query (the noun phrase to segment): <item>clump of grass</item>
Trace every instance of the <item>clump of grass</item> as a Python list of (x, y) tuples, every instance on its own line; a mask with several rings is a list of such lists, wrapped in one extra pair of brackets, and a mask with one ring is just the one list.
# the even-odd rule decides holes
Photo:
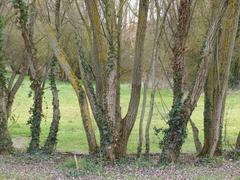
[(91, 174), (98, 175), (102, 174), (103, 170), (103, 165), (101, 162), (97, 162), (95, 159), (91, 159), (88, 157), (83, 157), (85, 158), (77, 159), (77, 161), (73, 158), (66, 160), (61, 166), (63, 169), (67, 171), (67, 176), (72, 177), (77, 177), (86, 175)]

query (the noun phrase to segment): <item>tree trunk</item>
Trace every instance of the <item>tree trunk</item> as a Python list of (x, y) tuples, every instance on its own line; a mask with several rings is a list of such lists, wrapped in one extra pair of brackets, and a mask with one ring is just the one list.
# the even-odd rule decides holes
[(0, 87), (0, 154), (9, 153), (13, 151), (13, 146), (12, 142), (8, 129), (8, 119), (6, 105), (6, 95), (4, 91), (4, 89), (1, 84)]
[(43, 87), (41, 81), (35, 80), (33, 80), (31, 86), (32, 91), (33, 89), (34, 97), (34, 102), (33, 107), (31, 110), (32, 115), (28, 123), (32, 126), (30, 127), (31, 131), (31, 140), (29, 145), (28, 150), (29, 153), (33, 153), (39, 150), (40, 138), (41, 127), (41, 123), (43, 115), (42, 110), (42, 106), (44, 90), (44, 85)]
[(19, 69), (16, 70), (12, 73), (9, 81), (7, 81), (5, 76), (6, 74), (5, 67), (3, 61), (3, 35), (4, 21), (3, 17), (0, 16), (0, 128), (1, 126), (0, 133), (0, 153), (5, 152), (11, 152), (13, 149), (12, 141), (10, 135), (8, 131), (8, 120), (11, 114), (13, 104), (15, 96), (21, 85), (24, 79), (26, 73), (28, 69), (28, 67), (25, 62), (23, 70), (22, 70), (19, 75), (17, 79), (16, 77), (16, 73)]
[[(53, 117), (51, 125), (49, 134), (44, 146), (44, 151), (51, 154), (52, 153), (53, 153), (57, 144), (57, 137), (59, 125), (59, 122), (61, 117), (59, 105), (59, 100), (58, 91), (56, 83), (56, 77), (57, 75), (55, 71), (56, 71), (57, 60), (55, 56), (54, 57), (51, 64), (50, 79), (50, 83), (52, 95), (52, 103), (53, 113)], [(57, 39), (61, 38), (60, 37), (61, 20), (60, 19), (61, 0), (57, 0), (55, 4), (55, 24), (57, 35)]]
[[(211, 65), (205, 87), (205, 92), (204, 119), (204, 144), (202, 150), (200, 151), (198, 156), (201, 157), (209, 156), (210, 154), (210, 148), (214, 141), (213, 137), (214, 129), (216, 126), (216, 117), (214, 117), (214, 114), (216, 110), (216, 105), (218, 97), (217, 94), (216, 83), (214, 87), (214, 83), (217, 80), (213, 80), (216, 79), (216, 68), (215, 70), (216, 65)], [(218, 156), (222, 154), (222, 138), (221, 140), (222, 134), (222, 123), (221, 123), (221, 127), (219, 133), (219, 139), (216, 150), (214, 154), (216, 156)], [(221, 110), (222, 115), (221, 118), (221, 122), (224, 122), (223, 121), (224, 110)]]
[(118, 141), (124, 144), (122, 144), (118, 143), (117, 148), (117, 154), (121, 156), (126, 154), (127, 144), (130, 135), (133, 127), (135, 123), (137, 116), (141, 93), (142, 73), (142, 67), (143, 55), (145, 38), (146, 32), (147, 20), (149, 5), (149, 0), (140, 0), (139, 7), (139, 16), (136, 37), (135, 48), (134, 67), (133, 65), (132, 83), (131, 96), (128, 109), (126, 116), (122, 119), (120, 130), (121, 133), (119, 137), (120, 141)]
[(56, 67), (55, 68), (56, 64), (55, 58), (52, 63), (50, 77), (50, 83), (52, 95), (52, 103), (53, 113), (53, 117), (49, 133), (46, 141), (44, 147), (44, 151), (51, 154), (52, 153), (53, 153), (57, 144), (57, 136), (59, 127), (59, 123), (61, 116), (59, 106), (58, 90), (56, 84), (56, 78), (55, 80), (56, 73), (54, 72)]
[[(201, 157), (207, 156), (210, 154), (210, 150), (209, 148), (214, 141), (213, 136), (214, 129), (216, 126), (216, 118), (214, 118), (214, 114), (216, 110), (216, 105), (218, 97), (219, 98), (217, 94), (217, 86), (215, 82), (217, 78), (217, 71), (216, 67), (219, 65), (215, 64), (217, 62), (216, 59), (210, 67), (207, 79), (205, 86), (205, 97), (204, 104), (205, 102), (204, 109), (204, 145), (199, 155)], [(217, 57), (213, 56), (214, 59), (219, 58)]]
[[(221, 0), (220, 7), (208, 32), (203, 53), (203, 58), (199, 66), (194, 83), (185, 100), (182, 100), (182, 95), (177, 91), (174, 98), (173, 103), (172, 109), (169, 114), (169, 120), (168, 122), (169, 128), (164, 131), (165, 132), (164, 137), (162, 143), (162, 153), (160, 157), (160, 160), (166, 163), (175, 162), (177, 161), (180, 154), (180, 151), (186, 137), (186, 132), (187, 124), (190, 118), (192, 113), (195, 108), (200, 96), (207, 77), (209, 67), (211, 63), (211, 59), (209, 56), (211, 52), (213, 42), (223, 16), (225, 12), (226, 7), (228, 4), (228, 0)], [(176, 77), (177, 79), (174, 84), (174, 88), (179, 88), (178, 83), (181, 83), (180, 78)], [(176, 66), (176, 70), (174, 67), (174, 74), (179, 68), (182, 69), (182, 65)], [(183, 9), (179, 16), (179, 18), (183, 12), (185, 18), (187, 11)], [(179, 56), (183, 56), (183, 51), (179, 51), (182, 53), (175, 55)], [(181, 23), (178, 24), (180, 31), (181, 29), (182, 25)], [(185, 0), (183, 4), (185, 8), (185, 6)], [(187, 22), (183, 20), (184, 24)], [(181, 101), (177, 100), (181, 98)], [(175, 73), (174, 77), (177, 75)], [(180, 7), (181, 10), (181, 4)]]
[[(145, 145), (146, 145), (145, 154), (148, 158), (149, 157), (150, 149), (150, 134), (149, 136), (150, 127), (152, 120), (153, 113), (154, 109), (155, 97), (156, 90), (154, 89), (157, 87), (152, 87), (154, 88), (151, 93), (150, 108), (148, 118), (146, 127), (145, 132), (145, 142), (146, 140)], [(155, 74), (154, 75), (155, 77)]]
[[(231, 0), (229, 8), (227, 9), (227, 13), (224, 19), (222, 27), (222, 32), (220, 36), (220, 40), (216, 42), (216, 49), (215, 64), (213, 64), (208, 78), (206, 91), (207, 97), (205, 105), (205, 112), (204, 128), (206, 129), (205, 136), (205, 142), (204, 147), (200, 155), (204, 156), (208, 156), (221, 155), (222, 149), (222, 128), (224, 117), (225, 104), (227, 93), (228, 87), (228, 83), (233, 52), (235, 44), (235, 39), (237, 34), (238, 24), (240, 9), (240, 2), (236, 0)], [(218, 54), (219, 47), (221, 50)], [(217, 56), (219, 53), (219, 57)]]
[(190, 122), (192, 129), (194, 141), (195, 146), (197, 154), (201, 152), (202, 148), (202, 146), (201, 142), (199, 138), (199, 131), (195, 124), (191, 119)]
[(175, 42), (173, 50), (173, 56), (174, 54), (173, 61), (172, 69), (174, 73), (173, 74), (173, 102), (172, 109), (169, 114), (169, 129), (165, 133), (163, 141), (163, 147), (161, 159), (163, 161), (167, 161), (171, 160), (176, 161), (179, 155), (180, 149), (186, 134), (185, 130), (186, 122), (183, 122), (187, 116), (184, 115), (186, 108), (184, 108), (182, 104), (183, 98), (183, 92), (184, 58), (185, 56), (184, 51), (189, 30), (189, 25), (191, 18), (191, 0), (181, 0), (180, 5), (178, 9), (178, 20), (177, 29), (175, 35)]
[(6, 89), (6, 84), (5, 69), (3, 61), (3, 45), (4, 47), (3, 40), (4, 21), (4, 20), (2, 16), (0, 16), (0, 154), (4, 153), (8, 153), (12, 151), (13, 150), (12, 141), (10, 135), (8, 131), (8, 115), (9, 115), (7, 107), (8, 105)]
[(145, 113), (146, 108), (147, 94), (148, 84), (148, 80), (145, 80), (144, 84), (143, 93), (142, 107), (140, 119), (139, 128), (139, 137), (137, 151), (137, 156), (140, 157), (142, 152), (143, 136), (143, 124)]
[(95, 153), (98, 151), (98, 147), (93, 127), (90, 114), (89, 107), (86, 94), (82, 86), (78, 83), (77, 78), (74, 74), (68, 62), (67, 56), (61, 48), (57, 40), (57, 36), (50, 24), (46, 23), (45, 25), (44, 23), (45, 30), (47, 34), (49, 43), (54, 53), (54, 54), (58, 61), (61, 67), (64, 71), (74, 90), (77, 96), (81, 113), (83, 123), (88, 142), (89, 150), (90, 153)]

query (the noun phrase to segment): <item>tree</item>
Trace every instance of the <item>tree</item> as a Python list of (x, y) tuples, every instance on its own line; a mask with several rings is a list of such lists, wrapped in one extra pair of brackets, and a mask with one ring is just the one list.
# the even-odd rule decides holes
[[(171, 4), (170, 2), (164, 13), (161, 24), (160, 22), (161, 20), (160, 10), (160, 6), (158, 1), (156, 1), (151, 3), (150, 13), (151, 11), (150, 19), (151, 23), (155, 23), (154, 30), (154, 37), (153, 41), (154, 41), (152, 49), (150, 64), (148, 71), (146, 73), (146, 77), (144, 81), (143, 90), (142, 110), (141, 113), (139, 127), (139, 138), (137, 150), (137, 156), (140, 157), (142, 150), (143, 140), (145, 136), (145, 155), (149, 157), (150, 149), (150, 133), (149, 133), (154, 109), (155, 95), (157, 87), (156, 72), (157, 59), (160, 55), (159, 56), (160, 46), (160, 39), (162, 31), (168, 12), (168, 11)], [(150, 81), (152, 82), (150, 103), (150, 107), (145, 130), (145, 135), (144, 137), (143, 128), (143, 123), (145, 114), (147, 99), (147, 94), (150, 88)], [(154, 6), (154, 5), (156, 6), (157, 16), (155, 19)]]
[[(107, 38), (107, 44), (104, 35), (98, 11), (98, 1), (94, 0), (85, 1), (89, 16), (93, 33), (94, 64), (94, 68), (88, 65), (85, 60), (86, 54), (80, 46), (79, 51), (81, 75), (83, 83), (91, 108), (94, 118), (97, 123), (100, 134), (100, 150), (105, 156), (113, 160), (119, 156), (125, 155), (127, 148), (127, 143), (136, 118), (140, 99), (141, 83), (143, 46), (145, 37), (149, 0), (141, 0), (139, 7), (139, 16), (136, 39), (134, 65), (131, 97), (127, 114), (124, 118), (121, 118), (120, 111), (120, 92), (119, 71), (120, 49), (121, 11), (124, 0), (119, 5), (119, 11), (116, 10), (114, 1), (103, 1), (104, 9), (104, 17), (106, 22)], [(82, 111), (82, 117), (87, 114), (88, 119), (90, 120), (89, 112), (87, 102), (82, 86), (76, 83), (76, 79), (67, 62), (63, 51), (60, 51), (60, 48), (53, 30), (51, 26), (47, 26), (46, 31), (48, 35), (49, 42), (54, 51), (59, 63), (64, 70), (75, 90), (81, 90), (80, 99), (82, 103), (83, 99), (86, 105), (80, 107), (81, 109), (85, 108), (85, 112)], [(89, 80), (90, 70), (88, 69), (92, 69), (96, 78), (96, 94), (93, 85)]]
[[(56, 78), (57, 60), (55, 56), (49, 61), (53, 61), (51, 63), (50, 75), (49, 76), (51, 89), (52, 95), (52, 103), (53, 113), (53, 117), (49, 133), (46, 141), (45, 142), (43, 150), (48, 153), (53, 153), (55, 148), (57, 144), (57, 134), (58, 132), (60, 119), (61, 117), (59, 105), (59, 98), (58, 91), (56, 83)], [(55, 25), (57, 33), (57, 37), (59, 40), (60, 36), (60, 31), (61, 23), (60, 14), (61, 4), (61, 0), (57, 0), (55, 4)]]
[(34, 102), (33, 107), (29, 110), (32, 114), (28, 122), (31, 126), (31, 140), (28, 149), (29, 153), (35, 152), (39, 150), (40, 136), (41, 127), (40, 126), (43, 115), (42, 110), (42, 106), (44, 90), (46, 74), (46, 65), (42, 66), (37, 56), (37, 51), (34, 40), (34, 33), (36, 18), (36, 0), (32, 1), (29, 5), (23, 0), (17, 0), (12, 2), (16, 10), (18, 10), (18, 16), (17, 18), (19, 26), (25, 46), (27, 54), (27, 59), (30, 66), (30, 72), (31, 88), (34, 94), (33, 97)]
[(214, 59), (212, 62), (206, 83), (205, 92), (205, 100), (204, 123), (204, 136), (205, 134), (204, 146), (200, 155), (203, 156), (212, 156), (221, 154), (222, 149), (221, 144), (221, 130), (223, 125), (224, 117), (225, 106), (228, 88), (228, 84), (231, 64), (232, 64), (232, 59), (236, 36), (237, 34), (238, 25), (240, 9), (240, 2), (236, 0), (230, 0), (228, 8), (222, 24), (222, 31), (218, 33), (218, 36), (215, 43), (214, 51), (215, 51), (212, 57)]
[(96, 154), (98, 151), (98, 145), (96, 139), (95, 134), (91, 120), (89, 107), (86, 95), (82, 85), (78, 82), (78, 80), (76, 76), (73, 72), (69, 63), (67, 56), (59, 44), (58, 40), (57, 39), (57, 34), (48, 22), (44, 23), (45, 30), (47, 34), (48, 40), (51, 47), (57, 60), (58, 60), (59, 64), (65, 73), (75, 92), (78, 99), (82, 119), (85, 131), (87, 138), (89, 148), (89, 152), (92, 154)]
[(12, 148), (12, 143), (10, 135), (8, 131), (8, 125), (7, 120), (8, 122), (8, 117), (6, 95), (6, 88), (7, 90), (6, 83), (5, 70), (3, 62), (3, 33), (4, 23), (3, 18), (4, 17), (0, 16), (0, 128), (1, 126), (0, 131), (0, 153), (9, 152), (11, 152), (13, 147)]
[[(119, 94), (120, 92), (119, 70), (120, 52), (121, 18), (121, 13), (119, 14), (115, 7), (116, 7), (114, 1), (102, 1), (104, 5), (104, 16), (106, 21), (107, 37), (107, 44), (104, 42), (106, 41), (103, 37), (104, 32), (101, 26), (100, 17), (98, 11), (97, 0), (92, 0), (90, 1), (85, 1), (89, 16), (93, 32), (94, 50), (94, 59), (95, 67), (98, 67), (98, 70), (94, 69), (96, 79), (96, 98), (91, 98), (95, 96), (93, 93), (87, 93), (89, 98), (93, 113), (100, 132), (101, 146), (102, 151), (111, 159), (115, 159), (115, 158), (126, 154), (127, 147), (127, 143), (137, 115), (140, 98), (141, 87), (142, 65), (145, 35), (146, 31), (147, 18), (149, 2), (148, 0), (140, 0), (139, 5), (138, 23), (136, 36), (135, 51), (132, 81), (132, 87), (131, 96), (128, 109), (127, 114), (124, 118), (121, 118)], [(122, 3), (125, 1), (120, 1), (120, 10), (122, 7)], [(90, 87), (85, 86), (86, 89), (90, 89)]]
[[(3, 153), (7, 153), (12, 152), (13, 148), (12, 140), (11, 139), (8, 128), (8, 120), (11, 116), (12, 108), (15, 96), (21, 85), (24, 79), (24, 77), (27, 71), (28, 67), (24, 61), (24, 64), (18, 64), (18, 68), (17, 67), (14, 71), (10, 73), (11, 75), (9, 79), (7, 78), (6, 73), (7, 72), (5, 68), (4, 53), (3, 54), (4, 48), (4, 44), (3, 33), (4, 27), (6, 24), (6, 19), (4, 19), (4, 18), (0, 12), (0, 154)], [(19, 76), (17, 76), (17, 72), (20, 72)], [(1, 8), (1, 3), (0, 5), (0, 10)], [(22, 68), (22, 70), (18, 70), (21, 68)]]
[(167, 162), (174, 162), (178, 159), (182, 145), (186, 136), (186, 131), (187, 125), (192, 113), (195, 108), (202, 91), (206, 78), (208, 70), (211, 60), (210, 56), (212, 49), (212, 45), (215, 38), (216, 32), (217, 32), (226, 7), (228, 3), (228, 0), (222, 0), (216, 15), (208, 31), (203, 52), (202, 60), (200, 64), (195, 78), (190, 90), (184, 99), (183, 87), (184, 65), (184, 60), (185, 44), (188, 32), (191, 14), (191, 5), (192, 1), (186, 0), (182, 0), (180, 1), (177, 31), (175, 37), (175, 43), (173, 51), (174, 52), (173, 65), (173, 103), (172, 108), (169, 114), (169, 118), (168, 122), (169, 128), (164, 130), (164, 137), (162, 142), (162, 146), (161, 161)]

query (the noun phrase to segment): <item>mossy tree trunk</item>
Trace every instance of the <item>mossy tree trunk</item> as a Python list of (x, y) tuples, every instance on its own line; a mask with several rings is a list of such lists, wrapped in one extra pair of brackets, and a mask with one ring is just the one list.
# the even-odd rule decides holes
[(182, 0), (180, 4), (179, 11), (179, 20), (175, 42), (174, 54), (173, 63), (173, 71), (174, 73), (173, 77), (174, 81), (173, 90), (173, 95), (174, 95), (172, 108), (169, 114), (169, 120), (168, 122), (169, 128), (164, 131), (164, 137), (162, 143), (162, 152), (160, 157), (161, 161), (167, 163), (172, 162), (176, 162), (180, 154), (181, 149), (186, 137), (186, 130), (188, 122), (189, 121), (193, 111), (195, 108), (205, 83), (208, 71), (211, 61), (210, 55), (212, 50), (212, 46), (221, 21), (228, 3), (228, 0), (222, 0), (219, 7), (218, 11), (209, 29), (206, 39), (205, 45), (203, 51), (203, 58), (199, 66), (193, 85), (185, 99), (183, 99), (183, 85), (184, 63), (184, 52), (186, 37), (188, 31), (189, 23), (191, 13), (190, 9), (191, 1), (186, 0)]
[(34, 94), (34, 104), (31, 110), (30, 110), (32, 114), (28, 122), (30, 124), (31, 132), (31, 140), (29, 145), (28, 150), (29, 153), (33, 153), (39, 150), (40, 138), (41, 126), (42, 116), (43, 118), (42, 110), (43, 96), (44, 90), (44, 86), (39, 82), (35, 80), (34, 80), (32, 84), (31, 83), (31, 88)]
[(28, 4), (28, 2), (23, 1), (13, 1), (13, 5), (18, 11), (18, 23), (27, 53), (27, 58), (29, 66), (30, 72), (31, 88), (33, 92), (33, 96), (34, 102), (33, 107), (29, 110), (32, 114), (29, 121), (31, 132), (31, 140), (27, 151), (31, 153), (39, 150), (40, 137), (40, 133), (41, 129), (40, 128), (42, 117), (42, 108), (43, 96), (46, 72), (45, 67), (40, 64), (37, 55), (34, 39), (34, 33), (36, 17), (36, 1), (33, 1)]
[[(15, 96), (21, 85), (24, 79), (25, 73), (26, 73), (28, 68), (25, 61), (23, 64), (19, 64), (19, 67), (24, 66), (21, 72), (19, 69), (14, 69), (8, 82), (6, 79), (6, 73), (4, 61), (3, 50), (4, 43), (3, 36), (3, 32), (4, 26), (5, 24), (4, 19), (1, 15), (0, 18), (0, 153), (5, 153), (12, 152), (13, 148), (12, 141), (9, 133), (8, 126), (8, 120), (11, 115), (12, 107), (14, 100)], [(18, 77), (17, 75), (18, 70), (20, 73)]]
[(65, 73), (75, 92), (78, 100), (79, 105), (83, 123), (87, 139), (89, 150), (90, 153), (95, 154), (98, 152), (98, 145), (96, 139), (95, 133), (93, 127), (90, 114), (89, 105), (87, 99), (86, 93), (83, 88), (83, 86), (79, 83), (77, 78), (73, 71), (72, 71), (71, 67), (68, 62), (68, 58), (67, 56), (59, 44), (58, 40), (57, 39), (57, 34), (54, 30), (49, 23), (44, 23), (45, 31), (46, 31), (50, 47), (52, 48), (53, 52), (59, 63), (59, 64)]
[(174, 55), (172, 68), (174, 73), (173, 76), (173, 103), (171, 112), (169, 114), (169, 129), (165, 133), (163, 141), (163, 148), (161, 156), (161, 161), (167, 161), (171, 160), (176, 161), (179, 155), (181, 147), (182, 140), (185, 136), (185, 125), (184, 121), (185, 117), (183, 112), (186, 108), (182, 108), (183, 94), (184, 57), (184, 49), (186, 44), (187, 36), (188, 38), (189, 25), (191, 18), (191, 10), (192, 0), (181, 0), (180, 5), (178, 9), (178, 20), (177, 29), (175, 35), (175, 44), (173, 50), (173, 55)]
[(222, 27), (222, 31), (218, 38), (217, 38), (215, 51), (216, 51), (214, 58), (215, 60), (211, 66), (209, 73), (207, 82), (205, 90), (205, 109), (204, 116), (205, 142), (200, 156), (207, 156), (222, 155), (222, 144), (221, 140), (222, 134), (222, 129), (224, 118), (225, 105), (227, 93), (230, 70), (235, 42), (236, 37), (237, 33), (240, 9), (240, 2), (237, 0), (229, 0), (229, 7), (227, 10), (226, 16), (223, 20)]
[[(54, 56), (52, 60), (49, 78), (50, 80), (50, 84), (52, 95), (52, 102), (53, 116), (51, 125), (49, 133), (46, 141), (43, 148), (45, 152), (50, 154), (53, 153), (56, 147), (57, 143), (57, 137), (59, 126), (59, 124), (61, 116), (59, 104), (59, 98), (58, 91), (56, 83), (56, 79), (57, 73), (56, 75), (57, 60), (55, 56)], [(60, 16), (61, 4), (61, 0), (57, 0), (55, 4), (55, 25), (57, 33), (57, 38), (59, 41), (60, 35), (61, 21)]]
[(57, 61), (53, 60), (50, 75), (50, 83), (52, 95), (52, 103), (53, 113), (53, 117), (48, 136), (43, 148), (46, 153), (53, 153), (57, 144), (57, 133), (58, 135), (59, 124), (61, 116), (59, 106), (58, 89), (57, 89), (55, 76), (56, 76), (55, 70), (56, 62)]
[(197, 154), (201, 152), (200, 151), (202, 150), (202, 144), (199, 138), (199, 130), (193, 121), (193, 120), (190, 119), (190, 122), (192, 129), (194, 142)]
[(0, 154), (7, 153), (8, 153), (12, 152), (13, 148), (12, 140), (11, 139), (8, 129), (8, 119), (6, 105), (6, 96), (4, 87), (3, 87), (1, 83), (0, 88)]
[(6, 84), (5, 69), (3, 61), (3, 45), (4, 47), (3, 41), (3, 37), (4, 21), (2, 16), (0, 16), (0, 154), (5, 153), (11, 152), (13, 147), (12, 148), (12, 143), (10, 135), (8, 131), (8, 120), (7, 103)]

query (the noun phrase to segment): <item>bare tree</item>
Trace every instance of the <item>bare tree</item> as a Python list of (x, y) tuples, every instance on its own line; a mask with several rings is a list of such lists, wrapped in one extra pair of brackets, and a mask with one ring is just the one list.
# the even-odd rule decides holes
[[(57, 135), (59, 127), (60, 118), (61, 118), (59, 103), (59, 98), (58, 91), (56, 83), (56, 80), (57, 60), (55, 56), (50, 60), (51, 62), (50, 74), (49, 76), (51, 89), (52, 95), (52, 103), (53, 113), (53, 117), (49, 133), (46, 141), (43, 148), (45, 152), (49, 153), (53, 153), (57, 144)], [(61, 20), (60, 16), (61, 8), (61, 0), (57, 0), (55, 3), (55, 26), (57, 34), (57, 37), (59, 40), (60, 36)]]
[(206, 38), (205, 45), (203, 51), (203, 55), (202, 60), (199, 66), (197, 74), (193, 84), (185, 99), (183, 95), (183, 87), (184, 65), (184, 60), (185, 44), (188, 32), (190, 18), (191, 16), (191, 1), (187, 0), (181, 0), (180, 2), (177, 32), (175, 38), (174, 54), (173, 63), (173, 83), (174, 81), (173, 90), (173, 105), (171, 110), (169, 114), (169, 120), (168, 122), (169, 128), (164, 131), (164, 137), (162, 143), (162, 149), (161, 160), (167, 162), (174, 162), (178, 159), (182, 145), (186, 136), (186, 131), (187, 125), (192, 113), (195, 108), (202, 91), (206, 78), (211, 61), (210, 54), (211, 54), (213, 42), (226, 8), (228, 4), (228, 0), (222, 0), (219, 7), (218, 11), (208, 31)]
[(215, 44), (215, 52), (213, 56), (214, 60), (211, 65), (206, 84), (205, 93), (205, 101), (204, 124), (205, 140), (203, 149), (200, 155), (203, 156), (212, 156), (221, 154), (222, 149), (221, 144), (221, 127), (223, 126), (225, 106), (226, 99), (227, 95), (228, 85), (230, 70), (235, 43), (235, 39), (237, 34), (238, 24), (240, 9), (240, 2), (236, 0), (229, 0), (229, 6), (227, 10), (226, 15), (223, 20), (222, 27), (222, 32), (219, 34)]
[[(0, 153), (7, 153), (12, 151), (13, 150), (12, 141), (9, 133), (8, 126), (8, 121), (11, 115), (12, 109), (13, 104), (15, 96), (19, 89), (24, 79), (24, 77), (27, 71), (28, 67), (26, 62), (23, 63), (25, 64), (18, 64), (18, 68), (15, 68), (15, 71), (11, 72), (11, 76), (9, 80), (7, 80), (6, 73), (6, 66), (4, 58), (4, 46), (3, 31), (6, 24), (6, 20), (3, 15), (3, 14), (0, 13), (0, 128)], [(2, 6), (4, 2), (2, 1), (1, 0), (0, 7), (0, 12), (2, 12)], [(20, 72), (19, 76), (17, 76), (18, 71), (19, 72)], [(7, 17), (6, 14), (5, 17)]]
[(40, 136), (41, 127), (40, 127), (43, 114), (42, 113), (42, 106), (44, 90), (46, 75), (46, 66), (41, 64), (37, 56), (35, 43), (34, 41), (34, 37), (36, 17), (36, 2), (35, 0), (28, 4), (25, 1), (19, 0), (12, 3), (17, 11), (18, 9), (18, 21), (24, 43), (26, 49), (27, 59), (30, 66), (30, 72), (31, 88), (34, 93), (33, 97), (34, 101), (33, 107), (30, 110), (32, 114), (28, 122), (31, 126), (31, 139), (30, 144), (28, 148), (28, 152), (34, 152), (39, 150)]

